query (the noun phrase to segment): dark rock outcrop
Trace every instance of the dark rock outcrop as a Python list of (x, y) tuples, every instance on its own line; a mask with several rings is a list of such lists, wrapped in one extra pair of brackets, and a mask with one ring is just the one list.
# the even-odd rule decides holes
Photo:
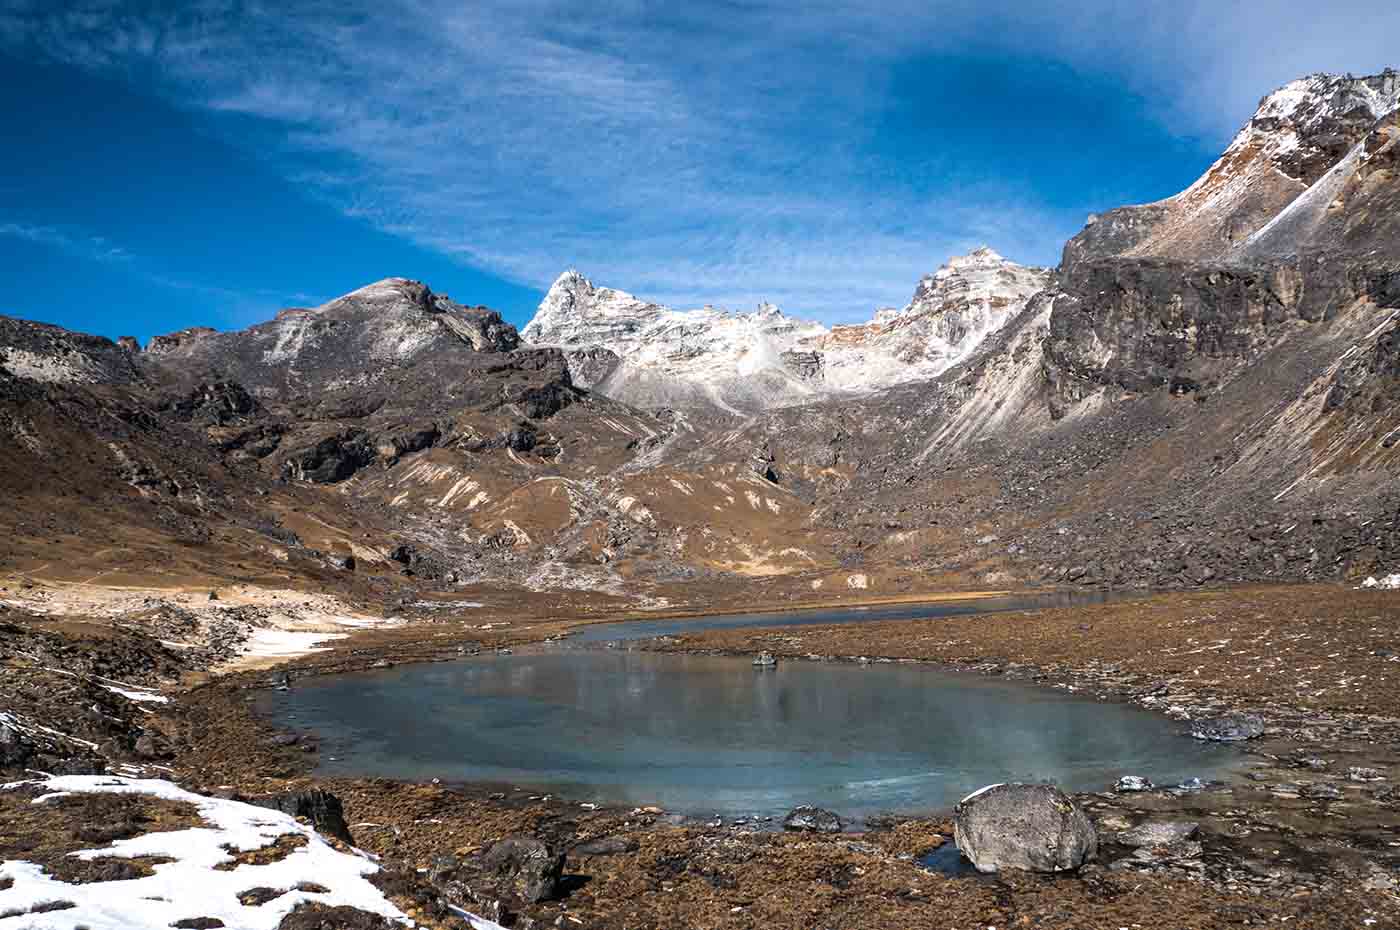
[(448, 900), (482, 914), (493, 920), (502, 921), (522, 907), (553, 899), (558, 895), (565, 855), (537, 838), (515, 834), (497, 842), (483, 852), (466, 858), (440, 857), (429, 872), (429, 880)]
[(54, 325), (0, 316), (0, 371), (7, 371), (13, 376), (42, 383), (85, 385), (123, 385), (144, 380), (144, 375), (136, 360), (128, 350), (105, 338), (72, 331)]
[(0, 719), (0, 770), (22, 768), (34, 753), (34, 749), (17, 728), (10, 725), (7, 721)]
[(250, 800), (249, 803), (275, 810), (297, 817), (306, 818), (319, 832), (349, 844), (354, 842), (344, 815), (343, 804), (335, 794), (319, 789), (312, 789)]
[(506, 838), (492, 845), (480, 859), (485, 874), (495, 881), (496, 888), (527, 904), (548, 900), (556, 896), (563, 866), (564, 856), (539, 839), (519, 835)]
[(254, 414), (258, 409), (258, 403), (241, 384), (219, 381), (199, 383), (179, 397), (170, 398), (162, 402), (160, 409), (184, 421), (195, 421), (210, 425), (224, 425)]
[(301, 448), (288, 451), (282, 465), (283, 474), (292, 479), (320, 483), (329, 483), (344, 480), (376, 459), (377, 452), (367, 434), (363, 430), (349, 429), (334, 433)]

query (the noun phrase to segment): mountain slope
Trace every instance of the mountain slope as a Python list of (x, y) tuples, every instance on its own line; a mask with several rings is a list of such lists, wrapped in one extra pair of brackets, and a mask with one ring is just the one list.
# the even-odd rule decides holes
[[(1395, 74), (1366, 78), (1317, 78), (1295, 83), (1270, 97), (1212, 172), (1177, 198), (1146, 208), (1123, 208), (1095, 221), (1067, 245), (1054, 282), (964, 362), (916, 392), (897, 389), (801, 418), (776, 411), (751, 429), (775, 450), (778, 470), (802, 474), (834, 459), (851, 462), (850, 478), (812, 485), (817, 506), (879, 551), (898, 538), (902, 557), (937, 571), (976, 569), (986, 578), (1170, 586), (1226, 580), (1326, 578), (1389, 570), (1400, 560), (1400, 456), (1395, 451), (1400, 425), (1394, 358), (1400, 302), (1394, 207), (1400, 186), (1394, 167), (1395, 110)], [(1229, 192), (1227, 213), (1241, 223), (1233, 244), (1199, 207), (1210, 189)], [(1238, 153), (1249, 150), (1301, 153), (1286, 189), (1277, 166), (1256, 158), (1239, 169)]]
[(1388, 71), (1378, 75), (1358, 78), (1319, 74), (1295, 80), (1262, 99), (1256, 112), (1221, 156), (1194, 184), (1175, 196), (1147, 205), (1122, 207), (1090, 218), (1086, 228), (1065, 246), (1065, 265), (1096, 257), (1158, 257), (1197, 261), (1223, 258), (1274, 219), (1301, 194), (1324, 179), (1400, 100), (1400, 73)]

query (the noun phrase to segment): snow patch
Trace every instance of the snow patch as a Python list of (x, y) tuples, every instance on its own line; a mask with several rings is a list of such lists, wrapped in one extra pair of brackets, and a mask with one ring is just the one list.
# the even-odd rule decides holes
[[(152, 866), (154, 874), (131, 880), (69, 884), (48, 876), (38, 864), (13, 859), (0, 863), (0, 876), (13, 880), (11, 887), (0, 893), (0, 911), (15, 909), (23, 912), (46, 902), (68, 901), (75, 907), (25, 916), (16, 926), (41, 930), (68, 930), (81, 925), (93, 930), (155, 930), (187, 918), (212, 917), (243, 930), (273, 930), (297, 905), (307, 902), (354, 907), (409, 926), (413, 923), (365, 878), (379, 868), (366, 854), (337, 851), (312, 828), (283, 813), (240, 802), (195, 795), (165, 780), (102, 776), (55, 776), (32, 783), (49, 791), (33, 802), (41, 804), (76, 794), (135, 794), (195, 805), (205, 826), (152, 833), (71, 854), (77, 859), (167, 857), (175, 861)], [(232, 853), (260, 849), (287, 835), (301, 836), (307, 842), (280, 860), (260, 865), (244, 864), (225, 872), (214, 867), (233, 861)], [(237, 895), (255, 886), (288, 890), (263, 905), (244, 906)], [(325, 892), (295, 890), (300, 883), (323, 887)]]
[(120, 695), (134, 702), (168, 703), (169, 699), (167, 696), (147, 691), (136, 691), (110, 685), (101, 686), (109, 691)]
[(288, 631), (272, 629), (254, 629), (245, 644), (244, 658), (277, 658), (292, 657), (329, 650), (330, 646), (321, 646), (323, 642), (347, 638), (349, 634), (341, 633), (305, 631)]

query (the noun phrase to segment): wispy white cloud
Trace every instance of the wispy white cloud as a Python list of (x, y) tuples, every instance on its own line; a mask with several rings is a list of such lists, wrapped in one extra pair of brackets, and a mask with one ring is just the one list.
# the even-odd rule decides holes
[(203, 112), (314, 195), (377, 227), (520, 282), (543, 287), (564, 267), (577, 266), (597, 280), (678, 304), (746, 305), (764, 298), (832, 319), (863, 318), (873, 306), (904, 302), (916, 280), (948, 255), (985, 242), (1021, 260), (1050, 261), (1093, 204), (1051, 207), (1011, 182), (911, 187), (882, 181), (864, 146), (881, 111), (892, 65), (907, 57), (966, 47), (1013, 47), (1117, 80), (1142, 96), (1173, 132), (1222, 143), (1264, 91), (1307, 70), (1379, 68), (1400, 28), (1400, 13), (1388, 5), (1340, 2), (1306, 12), (1280, 2), (1123, 4), (1104, 0), (1050, 3), (899, 0), (858, 6), (842, 2), (686, 4), (397, 0), (368, 3), (206, 0), (166, 7), (106, 0), (56, 6), (51, 0), (0, 0), (0, 46), (146, 82), (184, 106)]
[(0, 238), (18, 239), (56, 250), (80, 259), (119, 267), (121, 271), (161, 288), (195, 295), (227, 325), (239, 326), (265, 319), (272, 313), (289, 305), (314, 306), (328, 301), (328, 296), (295, 292), (286, 293), (265, 289), (250, 290), (224, 287), (162, 269), (147, 256), (138, 255), (108, 238), (82, 229), (0, 219)]
[(115, 245), (105, 238), (74, 230), (48, 225), (41, 225), (18, 222), (0, 222), (0, 237), (16, 238), (57, 249), (86, 259), (107, 263), (124, 263), (130, 261), (131, 255), (123, 248)]

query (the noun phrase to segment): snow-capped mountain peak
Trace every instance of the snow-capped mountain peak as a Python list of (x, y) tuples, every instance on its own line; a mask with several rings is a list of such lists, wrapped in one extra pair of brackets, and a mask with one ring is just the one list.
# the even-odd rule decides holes
[[(578, 361), (577, 382), (640, 406), (710, 406), (739, 411), (805, 402), (838, 393), (865, 392), (898, 383), (934, 377), (971, 353), (986, 335), (1000, 327), (1048, 282), (1048, 271), (1017, 265), (985, 247), (952, 259), (920, 281), (909, 304), (902, 309), (882, 308), (865, 324), (829, 328), (818, 322), (789, 316), (773, 303), (761, 302), (752, 313), (736, 313), (708, 306), (697, 310), (675, 310), (616, 289), (596, 286), (575, 269), (559, 275), (522, 334), (529, 342), (572, 349)], [(598, 350), (615, 354), (618, 364), (599, 375)]]

